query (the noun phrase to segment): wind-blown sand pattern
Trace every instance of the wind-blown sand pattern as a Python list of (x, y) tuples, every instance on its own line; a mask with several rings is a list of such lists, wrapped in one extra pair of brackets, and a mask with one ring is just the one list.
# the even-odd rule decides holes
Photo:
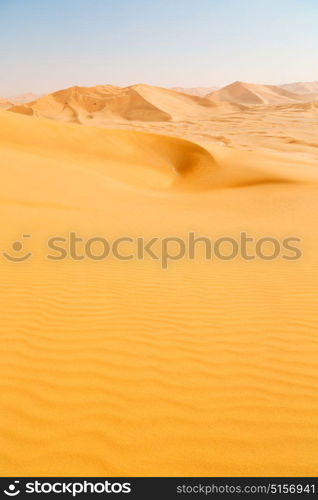
[[(3, 249), (12, 254), (11, 243), (27, 233), (33, 235), (25, 244), (25, 251), (33, 251), (33, 258), (17, 265), (1, 257), (1, 438), (0, 467), (3, 475), (138, 476), (315, 476), (318, 456), (317, 267), (318, 239), (316, 232), (318, 207), (317, 134), (317, 104), (300, 101), (253, 107), (140, 86), (123, 89), (101, 85), (93, 90), (69, 89), (0, 114), (1, 210)], [(97, 235), (112, 239), (125, 235), (150, 237), (174, 235), (184, 237), (190, 231), (215, 238), (226, 235), (236, 237), (244, 230), (255, 238), (267, 235), (283, 238), (294, 234), (302, 239), (303, 258), (297, 261), (226, 261), (184, 260), (172, 263), (165, 272), (157, 261), (74, 260), (46, 261), (46, 240), (53, 235), (66, 236), (71, 230), (86, 238)]]

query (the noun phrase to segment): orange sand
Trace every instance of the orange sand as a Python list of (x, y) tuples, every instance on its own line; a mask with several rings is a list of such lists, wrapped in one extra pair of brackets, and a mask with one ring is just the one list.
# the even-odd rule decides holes
[[(22, 476), (68, 475), (153, 476), (308, 476), (316, 474), (318, 409), (317, 318), (318, 241), (317, 232), (318, 195), (317, 140), (290, 144), (280, 137), (284, 110), (274, 108), (277, 124), (262, 145), (245, 134), (250, 146), (235, 144), (241, 149), (258, 150), (251, 152), (220, 146), (226, 142), (212, 138), (208, 132), (195, 135), (199, 122), (183, 129), (185, 122), (150, 122), (148, 130), (192, 138), (195, 143), (172, 137), (68, 124), (1, 111), (0, 118), (2, 250), (13, 253), (9, 246), (27, 232), (33, 236), (25, 242), (25, 251), (33, 251), (33, 258), (20, 264), (9, 262), (1, 254), (1, 438), (0, 467), (3, 475)], [(225, 235), (236, 237), (243, 230), (255, 237), (269, 235), (279, 238), (294, 235), (302, 238), (303, 258), (297, 261), (190, 261), (186, 259), (172, 263), (165, 272), (156, 261), (49, 261), (44, 258), (48, 236), (65, 235), (74, 230), (84, 238), (99, 235), (110, 239), (120, 236), (183, 236), (191, 231), (214, 238)], [(164, 113), (185, 118), (197, 109), (210, 111), (199, 98), (159, 92), (155, 94), (144, 88), (131, 90)], [(234, 118), (226, 114), (212, 125), (215, 135), (234, 141), (228, 130)], [(288, 114), (300, 112), (313, 118), (314, 108), (286, 111), (289, 134), (299, 136), (300, 128)], [(258, 130), (262, 122), (252, 110), (247, 126)], [(146, 130), (141, 120), (128, 126)], [(45, 113), (59, 105), (53, 98)], [(236, 118), (245, 123), (237, 107)], [(176, 103), (186, 102), (186, 111)]]

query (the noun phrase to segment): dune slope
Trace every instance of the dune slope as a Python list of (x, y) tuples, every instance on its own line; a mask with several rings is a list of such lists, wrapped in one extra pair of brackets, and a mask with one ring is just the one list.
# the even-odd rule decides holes
[(293, 92), (301, 94), (318, 94), (318, 82), (296, 82), (294, 83), (290, 83), (281, 85), (280, 87), (291, 92)]
[(223, 101), (246, 105), (272, 104), (289, 103), (304, 100), (304, 96), (294, 93), (277, 86), (271, 85), (264, 85), (248, 83), (237, 81), (211, 93), (206, 97), (209, 97), (216, 101)]
[(0, 110), (4, 110), (9, 108), (12, 107), (12, 102), (11, 102), (8, 100), (4, 98), (0, 98)]
[(10, 102), (15, 105), (22, 104), (36, 100), (40, 98), (41, 96), (40, 94), (36, 94), (31, 92), (21, 94), (12, 96), (9, 97)]
[(203, 97), (216, 90), (217, 90), (218, 87), (212, 86), (214, 87), (193, 87), (189, 88), (185, 87), (172, 87), (171, 90), (175, 90), (175, 91), (191, 95)]

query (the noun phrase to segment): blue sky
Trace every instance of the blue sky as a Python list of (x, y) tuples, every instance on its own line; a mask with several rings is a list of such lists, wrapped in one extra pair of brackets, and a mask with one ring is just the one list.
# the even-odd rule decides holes
[(0, 0), (0, 96), (9, 96), (24, 92), (49, 92), (76, 84), (81, 85), (107, 84), (126, 85), (140, 82), (165, 86), (203, 86), (222, 85), (238, 80), (260, 83), (282, 83), (301, 80), (306, 81), (318, 80), (318, 0)]

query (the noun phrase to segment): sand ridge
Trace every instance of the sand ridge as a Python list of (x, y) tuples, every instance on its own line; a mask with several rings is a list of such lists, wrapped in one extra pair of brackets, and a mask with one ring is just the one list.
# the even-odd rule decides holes
[[(293, 94), (278, 87), (237, 82), (218, 91), (218, 97), (213, 93), (208, 97), (189, 95), (176, 91), (148, 85), (139, 84), (124, 88), (108, 85), (98, 85), (94, 87), (74, 87), (55, 92), (28, 103), (13, 106), (8, 110), (35, 118), (41, 117), (88, 126), (134, 130), (178, 137), (197, 142), (204, 142), (251, 151), (290, 153), (304, 160), (318, 159), (318, 146), (316, 129), (317, 111), (317, 98), (312, 94)], [(232, 100), (246, 103), (228, 102)]]
[(248, 105), (256, 105), (290, 103), (305, 100), (313, 100), (310, 96), (294, 93), (296, 92), (291, 92), (281, 87), (272, 85), (262, 85), (237, 81), (227, 86), (208, 94), (207, 97), (217, 101)]
[(183, 87), (171, 87), (171, 90), (175, 90), (175, 91), (191, 95), (203, 97), (207, 96), (207, 95), (216, 90), (217, 90), (218, 87), (214, 86), (210, 87), (189, 87), (191, 88)]
[(225, 103), (217, 103), (210, 99), (181, 93), (176, 91), (142, 84), (139, 84), (124, 88), (116, 87), (109, 85), (102, 85), (94, 87), (74, 87), (53, 93), (26, 104), (13, 106), (9, 111), (30, 115), (39, 116), (67, 121), (88, 124), (92, 121), (100, 126), (104, 121), (116, 121), (121, 120), (136, 121), (157, 121), (162, 122), (174, 120), (196, 120), (212, 118), (219, 111), (223, 112), (239, 110), (238, 106)]
[[(2, 128), (1, 143), (34, 154), (45, 156), (48, 149), (54, 147), (50, 155), (63, 161), (90, 161), (94, 164), (99, 164), (98, 170), (125, 183), (134, 182), (141, 186), (145, 185), (154, 189), (172, 189), (205, 190), (266, 183), (283, 182), (305, 182), (309, 180), (315, 182), (318, 178), (314, 169), (308, 167), (306, 172), (300, 172), (293, 168), (293, 161), (283, 159), (272, 168), (270, 160), (266, 165), (266, 157), (228, 152), (226, 156), (226, 162), (216, 161), (213, 152), (213, 146), (205, 144), (201, 145), (182, 139), (169, 136), (134, 131), (85, 127), (79, 127), (69, 124), (65, 129), (66, 133), (62, 135), (59, 123), (38, 119), (30, 122), (30, 118), (4, 112), (1, 114)], [(28, 126), (28, 133), (24, 132)]]
[(318, 94), (318, 82), (296, 82), (294, 83), (290, 83), (281, 85), (280, 87), (285, 89), (289, 91), (301, 94)]
[[(212, 120), (187, 122), (128, 120), (109, 122), (109, 128), (83, 125), (0, 111), (0, 221), (2, 229), (1, 249), (12, 255), (32, 251), (31, 259), (15, 264), (0, 254), (1, 334), (1, 433), (0, 468), (6, 476), (291, 476), (314, 476), (318, 457), (317, 436), (318, 403), (317, 328), (318, 237), (316, 232), (318, 207), (317, 142), (315, 134), (316, 109), (265, 109), (261, 107), (220, 114)], [(293, 235), (300, 237), (303, 258), (299, 260), (206, 260), (202, 248), (198, 258), (176, 261), (164, 272), (156, 260), (97, 260), (68, 258), (59, 262), (46, 259), (48, 237), (57, 236), (67, 237), (73, 230), (84, 240), (98, 235), (111, 239), (125, 236), (150, 238), (175, 235), (183, 239), (189, 231), (215, 239), (224, 236), (236, 239), (243, 230), (255, 239), (268, 235), (280, 239)], [(44, 113), (51, 107), (59, 115), (67, 99), (90, 108), (100, 94), (115, 96), (117, 89), (96, 88), (88, 96), (76, 90), (42, 101)], [(156, 108), (173, 116), (173, 103), (187, 102), (188, 113), (202, 101), (156, 90)], [(133, 89), (143, 100), (154, 105), (152, 88)], [(24, 248), (16, 253), (11, 242), (23, 240)], [(212, 104), (206, 108), (220, 110), (223, 105)], [(66, 108), (71, 122), (73, 110)]]

